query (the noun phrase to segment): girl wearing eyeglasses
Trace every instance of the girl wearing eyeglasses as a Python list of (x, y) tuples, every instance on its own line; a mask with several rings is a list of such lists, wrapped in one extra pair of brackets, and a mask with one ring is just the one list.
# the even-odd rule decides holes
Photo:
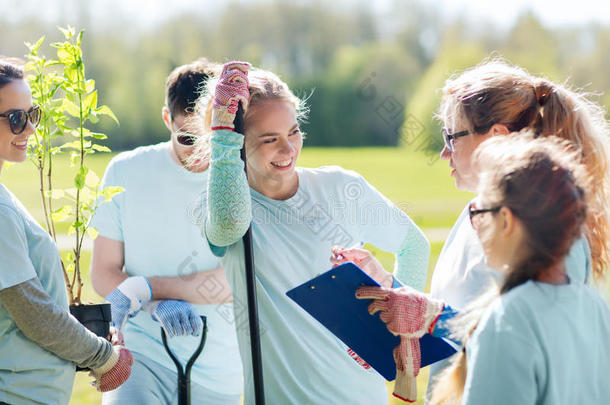
[[(92, 369), (96, 387), (103, 392), (114, 389), (129, 377), (132, 360), (131, 353), (119, 344), (115, 345), (89, 332), (69, 314), (59, 254), (50, 236), (36, 222), (12, 193), (0, 182), (0, 255), (2, 262), (0, 269), (0, 403), (46, 403), (67, 404), (70, 398), (76, 365)], [(0, 58), (0, 171), (4, 162), (23, 162), (26, 158), (28, 136), (33, 134), (41, 116), (40, 108), (32, 105), (31, 91), (24, 79), (24, 72), (20, 67)], [(117, 344), (118, 336), (112, 331), (113, 339)]]

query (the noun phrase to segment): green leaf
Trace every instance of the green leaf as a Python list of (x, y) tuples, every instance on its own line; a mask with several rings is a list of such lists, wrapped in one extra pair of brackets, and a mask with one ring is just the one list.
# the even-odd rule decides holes
[(103, 105), (98, 108), (94, 111), (99, 115), (104, 115), (108, 116), (114, 120), (117, 124), (118, 125), (120, 125), (118, 120), (117, 118), (109, 107), (105, 105)]
[(63, 28), (58, 26), (57, 28), (60, 30), (66, 39), (71, 39), (74, 35), (74, 28), (70, 26), (66, 27), (68, 28)]
[[(61, 63), (59, 60), (51, 59), (47, 61), (46, 61), (43, 67), (46, 68), (58, 65), (62, 64)], [(54, 76), (53, 74), (52, 76)]]
[(94, 228), (93, 227), (89, 227), (88, 229), (87, 227), (87, 233), (90, 238), (94, 240), (96, 239), (98, 235), (98, 231)]
[(51, 213), (51, 220), (54, 222), (59, 222), (63, 221), (68, 217), (70, 216), (72, 211), (70, 206), (66, 205), (56, 210)]
[(88, 120), (92, 123), (95, 124), (99, 122), (99, 119), (97, 115), (94, 110), (88, 110), (89, 114), (87, 116)]
[(93, 144), (92, 147), (92, 149), (98, 152), (111, 152), (111, 149), (105, 146), (96, 144)]
[(87, 174), (88, 169), (84, 167), (81, 167), (81, 168), (74, 178), (74, 184), (76, 188), (80, 190), (81, 189), (85, 186), (85, 181)]
[[(74, 258), (72, 262), (68, 262), (68, 264), (66, 267), (66, 272), (69, 274), (74, 272), (75, 269)], [(70, 229), (69, 227), (68, 234), (70, 234)], [(71, 232), (74, 233), (74, 231)]]
[(106, 202), (107, 201), (111, 201), (117, 194), (121, 193), (125, 190), (123, 187), (117, 186), (107, 186), (109, 187), (105, 187), (102, 191), (102, 195), (104, 196)]
[[(76, 141), (67, 142), (60, 146), (61, 149), (70, 149), (68, 148), (74, 149), (80, 151), (80, 149), (81, 145), (79, 140), (74, 140)], [(91, 146), (91, 142), (89, 141), (84, 141), (83, 144), (84, 148), (87, 148)]]
[[(58, 89), (59, 90), (61, 87), (61, 83), (56, 83), (58, 84), (55, 84), (49, 93), (49, 98), (50, 98), (54, 97)], [(60, 106), (62, 102), (61, 101), (61, 100), (56, 99), (49, 101), (55, 106)]]
[(45, 36), (41, 36), (36, 43), (32, 45), (31, 43), (26, 43), (26, 45), (32, 54), (37, 54), (39, 50), (45, 39)]
[(94, 189), (98, 187), (100, 183), (100, 179), (94, 171), (89, 171), (86, 177), (85, 182), (86, 185)]
[(80, 116), (80, 111), (78, 106), (66, 98), (64, 98), (62, 104), (62, 109), (70, 115), (74, 117), (79, 118)]
[(72, 85), (78, 81), (78, 73), (77, 69), (71, 66), (66, 66), (64, 69), (64, 75), (65, 77)]
[(76, 232), (76, 228), (72, 225), (70, 225), (68, 229), (68, 235), (71, 235), (75, 233)]
[(86, 87), (87, 93), (89, 93), (95, 90), (95, 81), (92, 79), (90, 79), (86, 81)]
[(77, 47), (80, 48), (81, 48), (83, 33), (84, 35), (84, 30), (81, 30), (78, 35), (77, 40)]
[[(67, 50), (69, 44), (65, 43), (61, 45), (63, 46), (58, 47), (57, 54), (59, 61), (63, 64), (67, 66), (71, 66), (75, 64), (75, 61), (73, 56), (68, 49)], [(67, 67), (66, 70), (68, 69)]]
[(75, 256), (73, 252), (72, 251), (68, 251), (64, 256), (66, 261), (70, 263), (73, 263), (75, 259)]
[(90, 136), (96, 139), (102, 140), (107, 139), (107, 136), (105, 134), (92, 132), (91, 131)]

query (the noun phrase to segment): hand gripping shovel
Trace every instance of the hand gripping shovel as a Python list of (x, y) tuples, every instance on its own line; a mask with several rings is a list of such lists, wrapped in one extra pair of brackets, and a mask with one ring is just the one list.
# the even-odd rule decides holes
[(190, 386), (190, 377), (191, 369), (204, 347), (207, 335), (207, 319), (205, 316), (201, 316), (203, 322), (203, 326), (201, 340), (198, 347), (188, 361), (184, 370), (181, 363), (168, 345), (165, 331), (161, 327), (161, 334), (163, 343), (166, 351), (175, 364), (177, 370), (178, 394), (178, 405), (191, 405)]

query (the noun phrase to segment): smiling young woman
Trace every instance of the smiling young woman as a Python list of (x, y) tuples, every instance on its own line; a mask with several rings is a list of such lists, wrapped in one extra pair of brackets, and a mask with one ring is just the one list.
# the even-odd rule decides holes
[[(61, 262), (57, 248), (48, 233), (41, 228), (12, 193), (0, 182), (0, 255), (2, 261), (0, 275), (0, 401), (11, 403), (53, 403), (64, 404), (68, 402), (72, 388), (76, 364), (92, 369), (98, 389), (104, 391), (115, 389), (129, 377), (132, 360), (131, 353), (120, 345), (113, 346), (110, 342), (89, 332), (68, 313), (68, 304), (62, 276)], [(28, 136), (32, 135), (40, 119), (40, 109), (32, 104), (31, 91), (24, 79), (24, 72), (20, 67), (0, 59), (0, 171), (4, 162), (23, 162), (26, 158)]]
[[(296, 166), (303, 144), (303, 135), (298, 124), (305, 111), (304, 105), (277, 76), (270, 72), (252, 68), (246, 63), (226, 64), (219, 79), (208, 84), (208, 97), (201, 100), (202, 110), (211, 104), (211, 159), (206, 211), (203, 232), (214, 253), (219, 256), (233, 293), (237, 332), (245, 378), (245, 405), (254, 403), (249, 335), (245, 320), (246, 284), (241, 238), (251, 224), (260, 322), (262, 331), (261, 342), (265, 394), (271, 403), (324, 403), (377, 404), (388, 403), (384, 379), (355, 361), (346, 346), (286, 296), (287, 291), (330, 268), (329, 255), (334, 245), (351, 246), (362, 240), (396, 255), (397, 278), (418, 289), (424, 289), (430, 247), (420, 229), (399, 209), (356, 173), (334, 166), (311, 169)], [(233, 131), (233, 122), (239, 101), (244, 107), (244, 135)], [(247, 178), (239, 152), (244, 143), (247, 160)]]

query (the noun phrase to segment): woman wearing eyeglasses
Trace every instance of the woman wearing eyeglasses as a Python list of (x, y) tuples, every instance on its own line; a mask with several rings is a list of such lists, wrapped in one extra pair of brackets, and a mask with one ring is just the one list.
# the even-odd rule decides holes
[[(88, 331), (69, 314), (59, 254), (51, 238), (36, 222), (12, 193), (0, 182), (0, 255), (2, 262), (0, 269), (0, 403), (13, 403), (67, 404), (70, 398), (76, 365), (92, 369), (99, 391), (113, 390), (129, 377), (132, 360), (131, 353), (120, 345), (114, 345)], [(32, 105), (31, 92), (24, 78), (24, 73), (18, 66), (0, 59), (0, 171), (4, 162), (20, 162), (25, 161), (28, 137), (33, 134), (41, 116), (40, 107)], [(115, 342), (119, 337), (112, 332)]]
[[(589, 282), (592, 272), (593, 280), (602, 281), (608, 264), (609, 223), (607, 205), (610, 182), (608, 167), (608, 126), (603, 109), (587, 99), (584, 95), (542, 78), (532, 76), (524, 70), (501, 61), (493, 60), (481, 64), (449, 79), (445, 84), (439, 114), (444, 126), (445, 147), (441, 153), (441, 159), (448, 160), (458, 189), (476, 192), (479, 176), (473, 155), (481, 143), (494, 136), (508, 136), (512, 132), (530, 128), (537, 136), (557, 135), (574, 146), (588, 174), (597, 186), (589, 201), (589, 213), (584, 228), (584, 236), (576, 240), (567, 258), (566, 269), (573, 282)], [(501, 281), (504, 276), (486, 265), (482, 246), (470, 224), (468, 208), (465, 208), (458, 218), (441, 252), (432, 277), (431, 296), (459, 309), (463, 308), (488, 290), (489, 286)], [(449, 364), (448, 360), (431, 365), (429, 385), (430, 390), (437, 374)]]

